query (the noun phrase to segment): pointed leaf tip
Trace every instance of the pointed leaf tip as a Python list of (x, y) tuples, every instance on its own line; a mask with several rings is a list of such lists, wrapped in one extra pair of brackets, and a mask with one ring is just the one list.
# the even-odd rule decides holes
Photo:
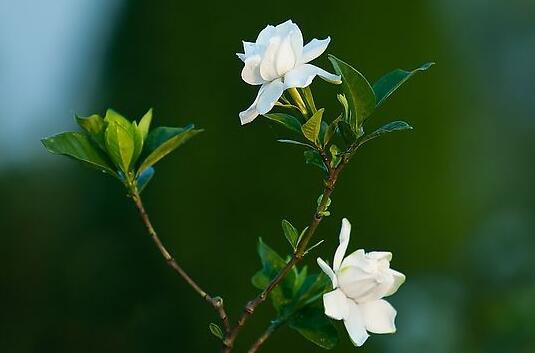
[(401, 69), (396, 69), (388, 73), (383, 76), (373, 84), (373, 89), (377, 98), (376, 106), (378, 107), (383, 104), (386, 100), (391, 95), (400, 87), (414, 75), (421, 71), (425, 71), (435, 64), (434, 62), (429, 62), (424, 64), (413, 70), (409, 71)]

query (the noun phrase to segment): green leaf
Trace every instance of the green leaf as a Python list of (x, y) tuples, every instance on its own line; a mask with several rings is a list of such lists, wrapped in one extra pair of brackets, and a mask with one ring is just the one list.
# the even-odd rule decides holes
[(51, 153), (68, 156), (116, 177), (118, 177), (104, 153), (99, 150), (98, 147), (93, 144), (88, 136), (82, 133), (76, 132), (66, 132), (45, 138), (41, 140), (46, 149)]
[(342, 152), (336, 145), (332, 144), (329, 149), (329, 150), (331, 154), (331, 166), (332, 168), (336, 168), (338, 166), (342, 159)]
[(259, 255), (264, 272), (270, 277), (273, 276), (273, 277), (286, 265), (286, 261), (276, 252), (263, 241), (260, 237), (258, 243), (257, 251)]
[(328, 144), (336, 132), (338, 127), (338, 123), (342, 120), (342, 116), (339, 116), (333, 121), (329, 124), (326, 130), (324, 137), (324, 143), (325, 145)]
[(131, 162), (131, 168), (134, 168), (136, 162), (142, 152), (142, 150), (144, 142), (143, 133), (135, 121), (131, 124), (130, 129), (130, 134), (132, 135), (134, 143), (134, 150)]
[(105, 116), (104, 121), (108, 123), (108, 124), (114, 122), (121, 126), (126, 130), (128, 131), (130, 128), (131, 123), (125, 118), (122, 115), (111, 109), (108, 109)]
[[(257, 249), (262, 265), (262, 270), (256, 273), (252, 278), (252, 284), (256, 287), (263, 290), (267, 287), (272, 279), (274, 279), (281, 269), (286, 265), (286, 261), (270, 247), (266, 244), (265, 244), (260, 237)], [(278, 313), (282, 313), (288, 305), (292, 302), (293, 288), (296, 276), (294, 271), (290, 271), (280, 284), (271, 292), (270, 297), (274, 307)]]
[(131, 128), (129, 123), (128, 130), (114, 120), (110, 120), (105, 132), (106, 149), (110, 157), (117, 167), (126, 174), (129, 172), (130, 163), (131, 163), (135, 148), (133, 136), (131, 134)]
[(75, 114), (75, 118), (79, 126), (88, 133), (95, 143), (97, 143), (100, 148), (105, 151), (105, 131), (107, 124), (101, 116), (94, 114), (88, 117), (81, 117)]
[(320, 132), (322, 120), (322, 116), (325, 109), (322, 108), (312, 115), (312, 116), (306, 123), (301, 126), (302, 133), (307, 139), (315, 144), (318, 144), (318, 137)]
[(364, 76), (350, 65), (332, 55), (329, 55), (329, 59), (333, 65), (334, 69), (342, 78), (342, 85), (350, 110), (350, 116), (348, 121), (353, 131), (357, 132), (367, 118), (375, 111), (376, 99), (374, 92), (371, 86)]
[(403, 84), (415, 74), (418, 72), (428, 70), (434, 63), (432, 62), (430, 63), (426, 63), (415, 69), (411, 71), (407, 71), (402, 69), (396, 69), (388, 73), (381, 77), (378, 81), (373, 84), (373, 89), (377, 98), (376, 106), (378, 107), (395, 91)]
[(282, 113), (273, 113), (269, 114), (265, 114), (264, 116), (269, 119), (280, 124), (289, 129), (300, 134), (301, 132), (301, 123), (299, 119), (291, 115)]
[(325, 177), (326, 176), (328, 175), (328, 169), (320, 155), (318, 151), (314, 150), (308, 150), (304, 151), (305, 164), (317, 167), (321, 169)]
[(152, 167), (148, 167), (150, 168), (146, 168), (137, 178), (136, 181), (138, 192), (141, 193), (150, 181), (155, 173), (155, 169)]
[(344, 110), (344, 113), (345, 121), (348, 121), (350, 114), (348, 102), (346, 97), (342, 94), (338, 94), (337, 97), (338, 100), (342, 106)]
[(294, 293), (297, 295), (300, 291), (303, 285), (306, 281), (308, 273), (308, 267), (305, 265), (301, 271), (298, 271), (296, 266), (294, 269), (296, 269), (296, 276), (294, 284)]
[(168, 128), (164, 127), (153, 129), (148, 135), (146, 143), (146, 157), (143, 161), (138, 169), (138, 174), (143, 172), (147, 168), (152, 166), (168, 154), (186, 142), (194, 136), (203, 131), (200, 129), (193, 129), (193, 124), (183, 129), (181, 128)]
[(376, 130), (363, 138), (359, 143), (361, 145), (369, 141), (387, 133), (404, 130), (409, 130), (413, 129), (409, 124), (404, 121), (393, 121)]
[[(305, 250), (304, 254), (306, 255), (307, 254), (312, 250), (320, 245), (325, 241), (323, 240), (321, 240), (319, 241), (310, 247), (306, 250)], [(331, 212), (325, 211), (323, 213), (324, 216), (329, 216)]]
[(278, 139), (277, 142), (289, 144), (291, 144), (303, 146), (314, 150), (315, 148), (315, 147), (309, 144), (297, 141), (285, 139)]
[(356, 140), (357, 136), (350, 126), (346, 121), (339, 121), (338, 126), (338, 130), (341, 136), (345, 143), (349, 146), (353, 144)]
[(318, 273), (309, 275), (301, 286), (297, 295), (299, 302), (298, 307), (302, 307), (310, 304), (321, 298), (323, 294), (331, 290), (332, 288), (332, 281), (323, 273), (322, 272)]
[(300, 234), (298, 238), (298, 239), (297, 243), (299, 244), (301, 240), (308, 229), (309, 227), (308, 225), (307, 228), (306, 226)]
[(332, 322), (325, 316), (322, 305), (310, 305), (305, 307), (290, 318), (289, 323), (289, 327), (299, 332), (304, 337), (315, 344), (326, 349), (331, 349), (335, 347), (338, 342), (338, 333)]
[(286, 220), (282, 220), (282, 228), (285, 236), (288, 241), (294, 250), (296, 250), (298, 243), (299, 234), (297, 230), (290, 222)]
[(302, 89), (301, 88), (302, 95), (307, 106), (313, 113), (317, 112), (317, 108), (316, 108), (312, 92), (310, 88), (310, 86), (308, 86)]
[(147, 138), (149, 131), (152, 119), (152, 115), (153, 111), (151, 107), (148, 112), (143, 116), (138, 125), (138, 129), (140, 130), (143, 141)]
[(212, 334), (216, 337), (222, 340), (224, 337), (224, 335), (222, 330), (218, 325), (214, 323), (210, 323), (209, 325), (209, 329)]

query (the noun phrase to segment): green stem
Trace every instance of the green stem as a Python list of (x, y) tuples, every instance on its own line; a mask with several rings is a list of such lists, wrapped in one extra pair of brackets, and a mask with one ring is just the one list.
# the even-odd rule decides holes
[(284, 324), (284, 322), (279, 321), (275, 321), (270, 324), (266, 330), (255, 342), (248, 351), (248, 353), (254, 353), (258, 351), (265, 342), (278, 328)]

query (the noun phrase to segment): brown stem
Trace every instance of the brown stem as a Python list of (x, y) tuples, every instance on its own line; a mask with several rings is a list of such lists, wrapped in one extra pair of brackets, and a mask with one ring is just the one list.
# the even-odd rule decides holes
[(168, 265), (188, 284), (207, 302), (216, 310), (224, 326), (226, 332), (229, 333), (231, 329), (229, 320), (224, 307), (223, 299), (220, 297), (212, 297), (201, 288), (177, 262), (170, 254), (163, 244), (153, 227), (148, 215), (145, 209), (138, 191), (134, 187), (131, 191), (131, 196), (139, 212), (141, 218), (150, 236), (153, 241)]
[(291, 258), (264, 290), (255, 298), (247, 303), (240, 318), (237, 323), (225, 337), (221, 353), (228, 353), (232, 351), (236, 338), (247, 320), (254, 312), (259, 305), (266, 300), (268, 296), (279, 284), (290, 271), (304, 256), (307, 250), (307, 246), (323, 218), (323, 212), (325, 212), (328, 205), (329, 199), (334, 189), (339, 174), (349, 160), (344, 158), (339, 165), (334, 169), (329, 167), (329, 176), (325, 184), (325, 188), (321, 198), (321, 202), (314, 214), (311, 222), (301, 240), (296, 250)]
[(253, 353), (257, 352), (268, 338), (280, 327), (281, 323), (280, 323), (275, 322), (268, 326), (268, 327), (264, 333), (258, 338), (248, 351), (248, 353)]

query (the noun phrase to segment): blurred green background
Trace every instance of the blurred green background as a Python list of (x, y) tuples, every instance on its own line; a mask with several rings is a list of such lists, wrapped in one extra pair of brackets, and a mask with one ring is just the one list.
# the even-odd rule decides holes
[[(291, 18), (300, 25), (306, 39), (333, 37), (328, 51), (353, 64), (372, 81), (395, 67), (413, 68), (426, 61), (438, 62), (431, 70), (414, 78), (385, 105), (369, 124), (371, 128), (402, 117), (416, 127), (412, 132), (395, 134), (366, 145), (343, 175), (333, 197), (333, 215), (324, 221), (317, 236), (327, 240), (306, 262), (315, 269), (315, 255), (330, 258), (336, 246), (341, 217), (348, 217), (353, 225), (351, 248), (389, 250), (394, 253), (392, 267), (406, 273), (409, 280), (391, 300), (398, 311), (396, 336), (373, 335), (359, 352), (535, 353), (535, 164), (533, 159), (535, 118), (535, 2), (515, 0), (351, 1), (323, 2), (302, 1), (232, 2), (121, 0), (0, 0), (0, 227), (0, 352), (217, 352), (219, 342), (209, 334), (208, 323), (216, 320), (210, 308), (166, 267), (147, 235), (122, 187), (116, 181), (66, 159), (46, 154), (38, 139), (74, 127), (73, 114), (103, 113), (110, 106), (134, 120), (154, 106), (156, 125), (184, 125), (190, 121), (207, 130), (157, 166), (156, 176), (144, 193), (145, 203), (161, 236), (183, 266), (211, 292), (222, 296), (235, 318), (245, 301), (257, 293), (248, 280), (259, 267), (255, 248), (258, 235), (282, 253), (288, 249), (279, 226), (283, 217), (304, 228), (322, 186), (318, 170), (304, 166), (301, 148), (275, 143), (282, 132), (263, 119), (241, 128), (237, 113), (250, 105), (257, 91), (240, 80), (241, 63), (234, 54), (241, 51), (241, 40), (254, 40), (260, 28)], [(318, 352), (323, 351), (284, 328), (265, 345), (264, 352)], [(263, 305), (238, 342), (239, 353), (263, 330), (271, 316), (270, 305)], [(335, 88), (317, 79), (314, 84), (318, 105), (325, 106), (330, 117), (336, 114)], [(336, 352), (355, 352), (340, 325), (342, 341)], [(314, 62), (331, 71), (326, 56)]]

